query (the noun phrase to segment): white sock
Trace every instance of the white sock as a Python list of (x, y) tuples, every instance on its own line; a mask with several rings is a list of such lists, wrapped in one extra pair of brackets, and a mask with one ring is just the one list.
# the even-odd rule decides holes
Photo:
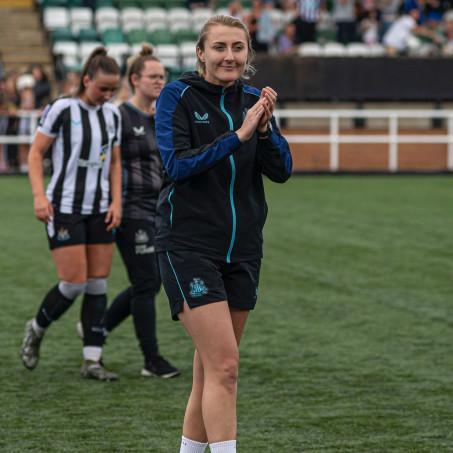
[(86, 346), (84, 347), (83, 348), (83, 354), (84, 360), (88, 360), (96, 362), (99, 362), (101, 358), (102, 352), (102, 347), (92, 346)]
[(211, 452), (212, 453), (235, 453), (236, 451), (236, 440), (227, 440), (229, 441), (225, 441), (213, 443), (209, 444)]
[(180, 453), (204, 453), (205, 449), (208, 444), (207, 442), (205, 443), (200, 442), (192, 440), (183, 436), (182, 437), (180, 451)]
[(45, 329), (39, 326), (35, 318), (34, 318), (32, 322), (32, 327), (34, 331), (38, 337), (42, 337), (44, 335)]

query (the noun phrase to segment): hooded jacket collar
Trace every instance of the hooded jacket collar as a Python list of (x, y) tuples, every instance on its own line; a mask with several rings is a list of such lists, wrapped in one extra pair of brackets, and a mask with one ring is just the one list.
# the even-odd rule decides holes
[(208, 82), (203, 78), (196, 72), (187, 72), (182, 75), (180, 79), (183, 82), (195, 88), (211, 93), (219, 95), (226, 94), (237, 91), (242, 88), (243, 84), (242, 80), (236, 80), (234, 84), (224, 89), (224, 87), (220, 85), (216, 85)]

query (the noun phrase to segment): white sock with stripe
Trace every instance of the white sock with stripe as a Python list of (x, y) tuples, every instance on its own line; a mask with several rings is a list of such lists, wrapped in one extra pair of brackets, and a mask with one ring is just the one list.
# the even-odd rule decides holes
[(208, 444), (207, 442), (205, 443), (200, 442), (189, 439), (184, 436), (182, 436), (181, 442), (180, 453), (204, 453), (206, 448)]
[(83, 354), (84, 360), (88, 361), (87, 360), (95, 362), (99, 362), (101, 358), (102, 354), (102, 347), (92, 346), (84, 346), (83, 349)]
[(236, 451), (236, 440), (227, 440), (229, 441), (225, 441), (213, 443), (209, 444), (211, 452), (212, 453), (235, 453)]

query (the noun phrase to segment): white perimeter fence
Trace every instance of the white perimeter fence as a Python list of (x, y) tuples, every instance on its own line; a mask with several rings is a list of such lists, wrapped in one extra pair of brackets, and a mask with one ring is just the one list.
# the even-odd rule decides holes
[[(329, 168), (332, 173), (338, 171), (339, 163), (339, 144), (388, 144), (388, 171), (393, 172), (398, 172), (398, 144), (447, 144), (447, 169), (453, 172), (453, 110), (365, 110), (340, 110), (280, 109), (274, 112), (278, 124), (281, 124), (282, 119), (326, 119), (329, 123), (329, 127), (325, 134), (314, 135), (306, 134), (287, 134), (286, 138), (290, 144), (329, 144), (330, 154)], [(399, 130), (400, 119), (437, 119), (446, 120), (446, 133), (440, 134), (423, 134), (415, 135), (401, 134)], [(344, 119), (385, 119), (388, 123), (388, 130), (387, 134), (364, 133), (364, 129), (360, 129), (361, 133), (356, 135), (352, 133), (340, 134), (340, 121)], [(0, 144), (30, 144), (34, 133), (27, 135), (0, 135)], [(39, 116), (39, 111), (19, 111), (17, 117), (30, 119), (30, 131), (35, 131)]]

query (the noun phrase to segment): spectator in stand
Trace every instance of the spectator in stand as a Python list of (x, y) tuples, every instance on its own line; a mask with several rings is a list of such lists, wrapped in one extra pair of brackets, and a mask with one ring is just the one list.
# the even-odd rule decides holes
[(373, 45), (379, 43), (379, 12), (376, 10), (373, 10), (366, 12), (360, 23), (360, 30), (363, 42), (368, 45)]
[[(8, 127), (9, 115), (9, 106), (6, 97), (5, 80), (3, 77), (0, 81), (0, 135), (6, 135)], [(0, 144), (0, 173), (8, 173), (8, 163), (6, 151), (6, 145)]]
[(296, 44), (304, 42), (312, 42), (316, 41), (316, 25), (319, 18), (321, 5), (321, 0), (298, 0), (298, 15), (294, 21), (296, 29)]
[(209, 0), (186, 0), (186, 5), (188, 9), (193, 10), (197, 8), (208, 8), (209, 6)]
[(278, 54), (289, 55), (293, 54), (297, 51), (297, 47), (295, 44), (296, 32), (296, 28), (294, 23), (287, 23), (278, 38), (277, 47)]
[(36, 64), (31, 67), (31, 73), (33, 76), (35, 81), (34, 90), (34, 95), (35, 107), (39, 109), (44, 107), (49, 103), (51, 94), (51, 87), (49, 79), (43, 68), (41, 64)]
[[(29, 74), (23, 74), (17, 80), (17, 90), (19, 94), (19, 111), (24, 114), (35, 109), (35, 98), (34, 94), (35, 82), (33, 75)], [(21, 174), (28, 174), (28, 156), (30, 145), (25, 143), (18, 144), (18, 158), (19, 170)], [(18, 135), (23, 136), (30, 136), (34, 131), (31, 130), (31, 121), (30, 117), (26, 117), (20, 116), (18, 124)]]
[(445, 14), (443, 18), (444, 23), (445, 39), (445, 43), (442, 49), (442, 54), (449, 57), (453, 56), (453, 10), (448, 10)]
[(243, 20), (244, 16), (244, 11), (243, 6), (240, 0), (232, 0), (228, 5), (228, 15), (232, 17), (236, 18), (240, 20)]
[(415, 36), (423, 36), (431, 39), (435, 43), (441, 45), (443, 40), (441, 38), (436, 32), (418, 24), (420, 13), (419, 8), (413, 8), (409, 13), (402, 16), (394, 22), (383, 38), (383, 42), (387, 49), (387, 54), (390, 56), (395, 56), (408, 53), (410, 42)]
[(5, 83), (5, 94), (8, 102), (16, 106), (17, 106), (19, 102), (19, 98), (16, 86), (17, 79), (19, 75), (16, 71), (12, 71), (8, 73), (7, 72)]
[[(18, 129), (18, 119), (16, 115), (19, 99), (16, 86), (16, 82), (19, 75), (16, 71), (11, 71), (7, 73), (4, 86), (4, 95), (5, 97), (4, 102), (7, 108), (8, 118), (6, 134), (16, 136)], [(18, 148), (16, 144), (9, 144), (4, 146), (5, 156), (7, 160), (7, 165), (12, 169), (18, 166), (17, 151)]]
[(66, 75), (66, 77), (61, 86), (60, 90), (62, 95), (66, 95), (73, 96), (76, 92), (79, 86), (80, 82), (80, 73), (76, 71), (69, 71)]
[(298, 14), (298, 4), (297, 0), (280, 0), (278, 3), (278, 7), (281, 9), (284, 14), (286, 20), (292, 20), (296, 18)]
[(256, 37), (256, 39), (259, 44), (261, 51), (269, 52), (269, 51), (273, 46), (275, 42), (277, 31), (273, 22), (271, 12), (274, 8), (273, 0), (264, 0), (262, 7), (261, 13), (258, 19)]
[(377, 7), (380, 12), (379, 29), (379, 39), (381, 42), (383, 37), (393, 23), (398, 17), (398, 11), (400, 7), (401, 0), (377, 0)]
[(249, 14), (245, 16), (244, 21), (249, 31), (251, 38), (253, 50), (256, 52), (267, 52), (268, 48), (267, 43), (261, 43), (258, 39), (258, 30), (260, 18), (263, 10), (263, 4), (261, 0), (252, 0), (251, 10)]
[(333, 18), (336, 24), (337, 30), (337, 41), (343, 44), (347, 44), (356, 40), (357, 38), (357, 22), (355, 2), (354, 0), (333, 0)]
[(444, 12), (445, 12), (444, 4), (439, 0), (427, 0), (424, 6), (424, 11), (425, 17), (426, 22), (430, 22), (432, 27), (437, 27), (441, 24)]

